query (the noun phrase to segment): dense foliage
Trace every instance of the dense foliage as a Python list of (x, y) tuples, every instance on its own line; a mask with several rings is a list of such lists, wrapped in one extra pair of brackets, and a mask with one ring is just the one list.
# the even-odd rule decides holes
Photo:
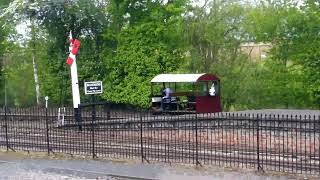
[[(47, 1), (37, 0), (0, 1), (0, 30), (1, 88), (6, 80), (8, 104), (19, 106), (30, 106), (36, 103), (33, 57), (38, 68), (39, 82), (42, 97), (48, 95), (51, 103), (56, 105), (71, 104), (71, 93), (69, 67), (65, 64), (68, 48), (68, 31), (72, 31), (74, 36), (81, 41), (80, 55), (77, 57), (81, 102), (88, 102), (89, 98), (83, 94), (83, 83), (87, 81), (102, 80), (104, 84), (104, 92), (99, 98), (103, 100), (133, 105), (147, 108), (150, 104), (150, 80), (156, 75), (162, 73), (198, 73), (203, 72), (217, 74), (222, 80), (222, 101), (224, 110), (267, 108), (318, 108), (320, 104), (320, 56), (319, 52), (320, 42), (320, 3), (315, 0), (296, 1), (264, 0), (253, 4), (237, 0), (207, 0), (205, 4), (184, 0), (68, 0)], [(253, 57), (250, 51), (243, 51), (243, 45), (250, 43), (256, 45), (260, 43), (271, 44), (265, 58)], [(0, 103), (4, 105), (4, 88), (0, 89)], [(21, 30), (21, 25), (27, 26), (26, 30)]]

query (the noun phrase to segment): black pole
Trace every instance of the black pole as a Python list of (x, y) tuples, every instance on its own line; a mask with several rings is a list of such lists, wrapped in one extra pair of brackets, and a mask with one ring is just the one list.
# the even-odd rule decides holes
[(107, 113), (107, 120), (110, 120), (111, 118), (110, 105), (108, 102), (107, 104), (104, 105), (106, 106), (104, 106)]
[(198, 117), (196, 112), (195, 117), (196, 115), (195, 124), (195, 130), (196, 136), (195, 134), (196, 138), (196, 166), (201, 165), (199, 161), (198, 152)]
[(82, 127), (81, 120), (82, 122), (81, 117), (81, 106), (79, 103), (78, 108), (74, 108), (75, 119), (78, 125), (79, 132), (80, 131), (82, 131)]
[(47, 147), (48, 157), (50, 154), (50, 150), (49, 137), (49, 133), (48, 118), (48, 110), (47, 105), (45, 109), (46, 117), (46, 133)]
[(259, 133), (260, 135), (259, 128), (259, 115), (257, 115), (257, 120), (256, 118), (257, 126), (257, 140), (256, 138), (257, 142), (257, 159), (258, 163), (257, 161), (258, 165), (258, 171), (262, 170), (261, 169), (260, 160), (260, 139), (259, 135), (260, 137)]
[(142, 164), (144, 161), (144, 156), (143, 141), (143, 123), (142, 125), (143, 121), (142, 118), (142, 114), (140, 111), (140, 140), (141, 150), (141, 154)]
[(96, 157), (95, 152), (95, 145), (94, 130), (94, 125), (96, 117), (96, 110), (95, 99), (94, 95), (90, 96), (92, 97), (92, 123), (91, 121), (92, 126), (90, 127), (92, 127), (91, 131), (92, 141), (92, 158), (94, 159)]
[(9, 151), (9, 147), (8, 134), (8, 124), (7, 111), (7, 107), (5, 104), (5, 129), (6, 141), (6, 145), (7, 151)]

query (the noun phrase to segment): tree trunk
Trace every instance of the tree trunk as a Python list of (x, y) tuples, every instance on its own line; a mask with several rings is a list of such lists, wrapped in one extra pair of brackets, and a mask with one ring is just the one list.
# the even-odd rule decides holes
[(35, 55), (34, 50), (32, 56), (33, 62), (34, 78), (35, 84), (36, 96), (36, 100), (38, 107), (40, 104), (40, 89), (39, 82), (38, 73), (38, 69), (37, 64), (35, 60)]
[(32, 50), (32, 58), (33, 66), (34, 78), (35, 86), (36, 96), (36, 100), (38, 107), (40, 104), (40, 90), (38, 74), (38, 68), (35, 57), (35, 33), (34, 24), (34, 20), (33, 18), (35, 17), (31, 17), (31, 34), (32, 38), (31, 42)]

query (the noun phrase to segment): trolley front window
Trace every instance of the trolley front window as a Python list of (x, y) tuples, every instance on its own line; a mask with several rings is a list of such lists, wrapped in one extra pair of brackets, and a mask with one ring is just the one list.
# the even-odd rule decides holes
[(220, 86), (219, 81), (212, 81), (208, 82), (208, 92), (209, 96), (218, 96), (220, 91)]

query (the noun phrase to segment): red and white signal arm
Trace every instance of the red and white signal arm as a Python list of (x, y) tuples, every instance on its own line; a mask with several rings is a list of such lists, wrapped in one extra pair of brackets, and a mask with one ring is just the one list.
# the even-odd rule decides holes
[(85, 93), (86, 95), (95, 94), (99, 94), (103, 93), (103, 90), (102, 81), (94, 81), (90, 82), (86, 82), (84, 83)]

